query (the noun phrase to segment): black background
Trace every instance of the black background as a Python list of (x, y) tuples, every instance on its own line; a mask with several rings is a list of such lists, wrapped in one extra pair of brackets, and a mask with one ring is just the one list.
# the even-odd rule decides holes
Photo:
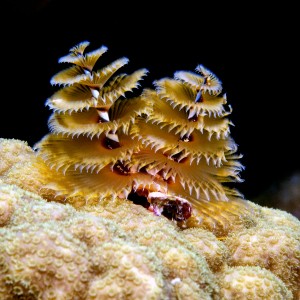
[(140, 1), (136, 3), (109, 1), (49, 1), (13, 1), (7, 0), (2, 2), (1, 37), (1, 55), (2, 59), (0, 137), (26, 140), (31, 147), (48, 132), (47, 121), (51, 113), (44, 104), (46, 100), (58, 88), (50, 86), (50, 80), (53, 75), (66, 66), (58, 65), (58, 59), (69, 52), (70, 48), (83, 41), (90, 41), (89, 51), (94, 50), (104, 44), (109, 49), (101, 58), (102, 67), (123, 55), (129, 58), (129, 64), (122, 68), (122, 72), (129, 73), (139, 68), (148, 68), (149, 74), (141, 83), (143, 87), (152, 87), (152, 81), (167, 76), (172, 77), (176, 70), (194, 70), (198, 64), (202, 64), (216, 74), (221, 81), (229, 103), (234, 108), (230, 118), (235, 125), (231, 130), (231, 135), (239, 146), (239, 153), (243, 154), (241, 161), (245, 167), (240, 176), (246, 181), (235, 186), (249, 199), (253, 199), (270, 187), (299, 170), (299, 112), (297, 107), (299, 100), (299, 54), (298, 41), (299, 37), (297, 9), (286, 3), (261, 6), (238, 1), (236, 5), (224, 3), (196, 1), (166, 2)]

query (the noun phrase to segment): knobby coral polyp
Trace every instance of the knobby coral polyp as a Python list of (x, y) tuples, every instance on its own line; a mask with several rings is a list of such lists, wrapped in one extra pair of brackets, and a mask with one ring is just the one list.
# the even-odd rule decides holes
[(157, 214), (162, 214), (182, 223), (192, 219), (190, 227), (197, 223), (209, 222), (226, 224), (229, 215), (238, 217), (248, 211), (241, 194), (226, 183), (231, 182), (240, 182), (239, 172), (244, 168), (238, 160), (242, 157), (237, 154), (237, 146), (230, 135), (230, 121), (227, 117), (231, 112), (230, 106), (226, 110), (227, 97), (222, 91), (222, 83), (213, 73), (200, 64), (196, 67), (195, 72), (185, 71), (176, 71), (173, 78), (163, 78), (154, 82), (154, 89), (146, 88), (136, 97), (129, 93), (140, 86), (140, 82), (147, 73), (147, 69), (141, 69), (129, 74), (117, 72), (128, 63), (128, 58), (121, 58), (97, 70), (95, 66), (98, 60), (108, 49), (103, 46), (91, 52), (86, 53), (89, 42), (85, 41), (70, 49), (69, 54), (60, 58), (59, 63), (67, 63), (72, 65), (59, 72), (52, 78), (51, 83), (61, 87), (45, 102), (53, 112), (49, 119), (50, 133), (35, 145), (36, 152), (44, 161), (46, 165), (41, 166), (48, 179), (44, 189), (45, 196), (50, 193), (73, 203), (83, 198), (85, 202), (95, 204), (105, 198), (139, 198), (148, 202), (147, 206)]

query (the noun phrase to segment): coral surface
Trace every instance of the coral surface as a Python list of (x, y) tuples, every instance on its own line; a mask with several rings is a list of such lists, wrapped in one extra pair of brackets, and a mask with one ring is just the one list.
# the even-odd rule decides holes
[[(0, 178), (0, 299), (136, 299), (270, 299), (295, 300), (300, 298), (299, 280), (300, 268), (300, 221), (290, 214), (284, 211), (263, 207), (247, 201), (252, 214), (246, 218), (232, 223), (221, 237), (201, 224), (192, 228), (181, 228), (176, 222), (162, 215), (157, 216), (143, 206), (122, 198), (106, 199), (95, 205), (83, 205), (76, 207), (67, 203), (45, 200), (38, 193), (43, 185), (42, 174), (34, 180), (38, 173), (34, 168), (38, 162), (43, 163), (24, 141), (0, 139), (2, 163), (6, 167), (1, 169)], [(17, 150), (17, 163), (12, 162)]]

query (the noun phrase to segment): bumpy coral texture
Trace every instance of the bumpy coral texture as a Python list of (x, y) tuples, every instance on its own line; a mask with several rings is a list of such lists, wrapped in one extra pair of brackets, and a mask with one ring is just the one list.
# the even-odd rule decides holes
[(42, 172), (39, 170), (41, 165), (43, 165), (43, 161), (34, 155), (33, 149), (29, 146), (27, 142), (14, 139), (7, 140), (7, 139), (0, 138), (0, 151), (1, 155), (0, 164), (0, 173), (1, 179), (10, 184), (18, 184), (18, 186), (22, 187), (29, 191), (38, 193), (43, 185), (46, 184), (46, 180), (43, 180), (44, 177)]
[[(264, 208), (250, 203), (256, 212), (253, 216), (252, 228), (247, 228), (248, 223), (244, 224), (242, 235), (240, 225), (224, 239), (220, 240), (212, 233), (202, 228), (182, 229), (170, 220), (161, 216), (156, 216), (142, 207), (124, 199), (104, 202), (96, 206), (84, 206), (77, 210), (72, 205), (46, 201), (36, 194), (19, 188), (15, 185), (8, 185), (3, 182), (0, 186), (0, 206), (9, 213), (0, 215), (0, 298), (5, 300), (14, 299), (73, 299), (77, 300), (112, 299), (196, 299), (262, 299), (298, 300), (300, 293), (297, 271), (300, 263), (299, 248), (300, 221), (285, 212)], [(271, 227), (275, 236), (281, 236), (280, 245), (285, 245), (285, 250), (266, 240), (263, 251), (258, 249), (257, 240), (262, 241), (268, 233)], [(285, 224), (278, 225), (277, 221), (281, 215), (281, 221), (288, 220)], [(247, 252), (243, 252), (245, 240), (248, 244)], [(270, 264), (261, 264), (269, 259)], [(236, 255), (238, 246), (242, 249)], [(249, 239), (245, 236), (254, 237)]]
[[(259, 228), (254, 228), (231, 234), (226, 238), (226, 244), (231, 254), (228, 264), (232, 266), (241, 265), (249, 266), (249, 265), (262, 267), (272, 271), (276, 275), (284, 281), (288, 287), (292, 289), (296, 286), (300, 287), (300, 234), (291, 230), (287, 230), (285, 227), (277, 226), (270, 227), (268, 226), (262, 226)], [(279, 252), (281, 256), (277, 256)]]
[(286, 287), (281, 280), (280, 280), (273, 274), (268, 270), (258, 267), (244, 266), (246, 267), (238, 266), (240, 267), (226, 269), (226, 271), (220, 275), (220, 286), (221, 288), (220, 293), (221, 299), (255, 299), (259, 300), (268, 299), (292, 299), (292, 294)]
[[(174, 243), (174, 239), (166, 241), (157, 241), (155, 245), (148, 245), (147, 233), (140, 234), (137, 225), (135, 230), (127, 231), (115, 222), (91, 213), (76, 211), (72, 206), (47, 202), (36, 195), (13, 186), (0, 184), (0, 200), (1, 206), (12, 207), (10, 217), (4, 216), (0, 223), (5, 224), (0, 230), (0, 299), (13, 299), (18, 296), (29, 299), (175, 299), (188, 294), (196, 300), (199, 295), (205, 299), (212, 299), (212, 295), (216, 294), (218, 290), (215, 277), (209, 267), (204, 257), (195, 252), (182, 241)], [(176, 238), (178, 229), (166, 219), (161, 219), (165, 226), (165, 232)], [(157, 217), (130, 202), (126, 204), (136, 207), (142, 212), (152, 225), (152, 230), (156, 223)], [(136, 241), (135, 236), (140, 236), (141, 242)], [(119, 211), (123, 204), (120, 204)]]
[(145, 89), (139, 94), (132, 90), (139, 86), (139, 82), (147, 73), (147, 69), (141, 69), (131, 74), (118, 74), (119, 69), (129, 62), (127, 58), (121, 58), (104, 67), (97, 70), (98, 60), (108, 49), (104, 46), (90, 52), (85, 52), (90, 43), (85, 41), (70, 49), (69, 54), (60, 58), (59, 62), (72, 65), (53, 76), (51, 83), (62, 87), (45, 102), (53, 112), (49, 120), (50, 133), (35, 145), (38, 156), (44, 160), (45, 164), (40, 164), (40, 172), (47, 175), (43, 197), (50, 199), (61, 199), (77, 206), (99, 202), (105, 199), (141, 197), (147, 200), (155, 214), (164, 214), (177, 221), (180, 226), (186, 226), (186, 220), (193, 214), (192, 226), (199, 223), (205, 224), (207, 228), (216, 228), (221, 236), (233, 219), (240, 219), (249, 213), (240, 193), (226, 183), (242, 181), (239, 174), (243, 167), (239, 160), (236, 144), (230, 135), (231, 122), (227, 117), (231, 112), (231, 107), (227, 103), (226, 94), (222, 92), (222, 83), (213, 73), (200, 64), (196, 68), (196, 72), (184, 71), (175, 72), (174, 78), (164, 78), (154, 82), (155, 89)]

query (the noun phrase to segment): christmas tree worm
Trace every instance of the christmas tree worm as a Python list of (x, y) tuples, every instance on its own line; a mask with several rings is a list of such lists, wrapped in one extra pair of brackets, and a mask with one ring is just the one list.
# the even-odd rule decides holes
[(90, 42), (84, 41), (70, 49), (69, 54), (60, 58), (58, 62), (72, 65), (59, 72), (51, 79), (51, 83), (61, 87), (45, 102), (53, 112), (49, 119), (50, 132), (35, 145), (37, 153), (45, 163), (43, 172), (47, 173), (48, 181), (44, 189), (45, 198), (50, 195), (71, 203), (95, 204), (104, 199), (125, 198), (139, 202), (156, 214), (169, 217), (181, 224), (187, 224), (188, 219), (193, 220), (190, 226), (194, 226), (195, 222), (226, 226), (232, 216), (239, 217), (247, 212), (247, 206), (241, 194), (227, 183), (242, 181), (239, 174), (243, 167), (239, 160), (242, 156), (237, 153), (237, 146), (230, 134), (231, 122), (228, 118), (232, 110), (227, 104), (226, 94), (222, 93), (222, 83), (213, 73), (200, 64), (196, 67), (195, 72), (185, 71), (176, 71), (173, 78), (163, 78), (154, 82), (154, 89), (146, 88), (136, 96), (132, 97), (132, 90), (139, 87), (139, 83), (147, 73), (147, 69), (141, 69), (130, 74), (118, 73), (119, 69), (129, 62), (127, 58), (121, 58), (97, 70), (95, 66), (98, 60), (108, 49), (103, 46), (91, 52), (85, 52)]

